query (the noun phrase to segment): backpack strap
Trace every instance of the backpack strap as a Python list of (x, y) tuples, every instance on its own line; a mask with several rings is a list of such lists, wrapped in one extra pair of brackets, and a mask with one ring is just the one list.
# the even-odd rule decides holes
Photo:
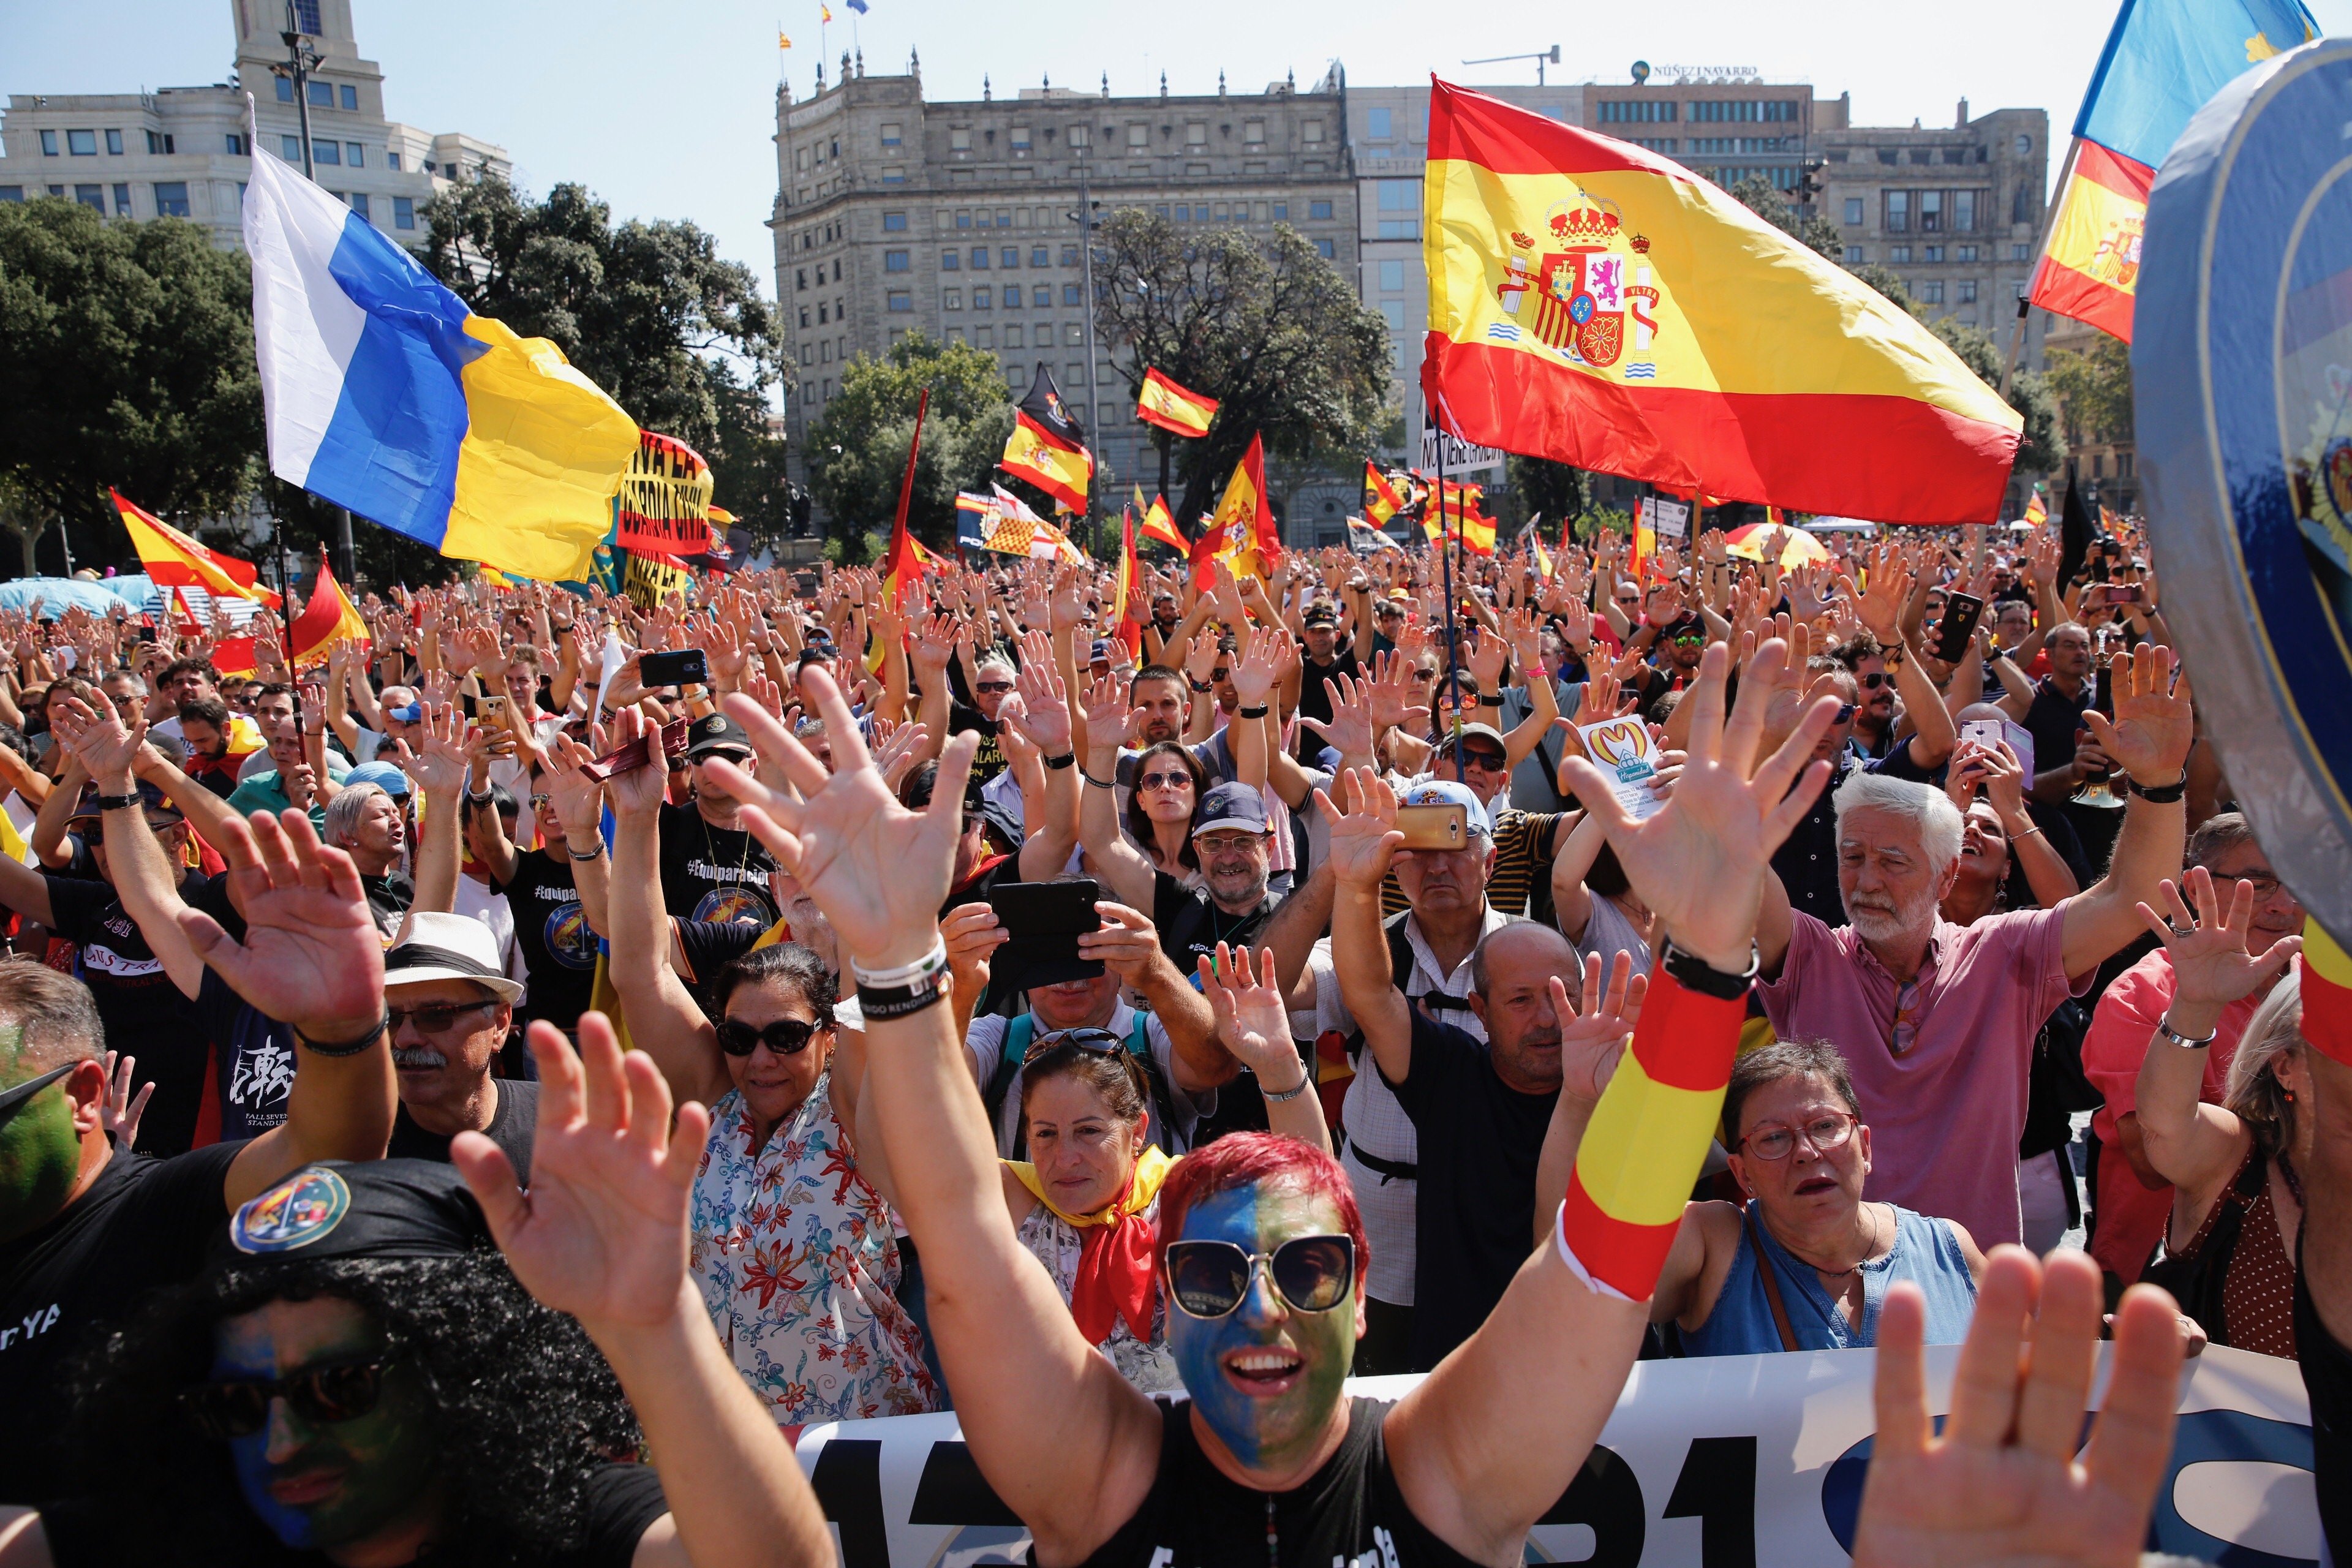
[(1025, 1058), (1025, 1054), (1035, 1036), (1035, 1017), (1033, 1012), (1024, 1012), (1009, 1021), (1000, 1057), (1000, 1070), (1017, 1071)]

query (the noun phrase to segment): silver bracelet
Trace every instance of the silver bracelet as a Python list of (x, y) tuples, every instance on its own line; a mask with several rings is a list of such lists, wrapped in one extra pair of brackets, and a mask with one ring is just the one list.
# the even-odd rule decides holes
[(1304, 1094), (1313, 1082), (1313, 1075), (1303, 1071), (1300, 1083), (1287, 1090), (1276, 1092), (1265, 1090), (1261, 1082), (1260, 1088), (1264, 1100), (1269, 1104), (1287, 1102)]
[(2158, 1019), (2156, 1030), (2180, 1047), (2189, 1049), (2200, 1049), (2211, 1046), (2218, 1037), (2219, 1026), (2203, 1037), (2191, 1037), (2181, 1034), (2171, 1026), (2168, 1012)]
[(928, 953), (912, 963), (880, 970), (867, 970), (852, 957), (850, 965), (854, 977), (859, 985), (879, 988), (901, 987), (914, 985), (948, 966), (948, 957), (943, 939), (935, 934), (933, 946)]

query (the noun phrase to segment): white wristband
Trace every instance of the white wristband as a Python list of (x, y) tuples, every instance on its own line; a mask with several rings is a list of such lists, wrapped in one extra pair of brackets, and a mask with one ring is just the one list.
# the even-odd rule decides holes
[(1585, 1268), (1570, 1247), (1565, 1234), (1565, 1204), (1564, 1200), (1556, 1212), (1554, 1242), (1559, 1256), (1574, 1276), (1592, 1292), (1631, 1302), (1633, 1299), (1615, 1288), (1593, 1277)]
[(948, 959), (943, 939), (936, 936), (930, 952), (913, 963), (881, 970), (867, 970), (852, 958), (849, 965), (857, 984), (880, 988), (909, 986), (917, 984), (948, 966)]

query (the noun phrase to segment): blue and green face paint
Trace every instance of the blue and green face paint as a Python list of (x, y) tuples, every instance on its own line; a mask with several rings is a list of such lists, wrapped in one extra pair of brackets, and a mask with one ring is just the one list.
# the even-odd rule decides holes
[[(257, 1518), (289, 1549), (331, 1551), (415, 1524), (422, 1513), (438, 1506), (425, 1395), (408, 1364), (397, 1362), (384, 1369), (381, 1392), (372, 1408), (346, 1421), (310, 1421), (282, 1397), (270, 1401), (268, 1419), (260, 1431), (227, 1443), (242, 1494)], [(360, 1363), (383, 1354), (383, 1336), (362, 1310), (340, 1298), (318, 1298), (304, 1301), (276, 1300), (217, 1325), (212, 1377), (216, 1381), (262, 1380), (296, 1375), (311, 1368)]]
[(78, 1062), (46, 1070), (27, 1058), (21, 1027), (0, 1030), (0, 1241), (26, 1235), (54, 1217), (70, 1196), (80, 1169), (80, 1140), (74, 1124), (74, 1105), (64, 1080)]
[[(1350, 1365), (1357, 1331), (1357, 1298), (1352, 1292), (1340, 1306), (1324, 1312), (1294, 1312), (1275, 1294), (1264, 1270), (1258, 1270), (1240, 1307), (1220, 1319), (1193, 1318), (1171, 1303), (1167, 1317), (1170, 1345), (1198, 1417), (1244, 1468), (1281, 1472), (1297, 1467), (1326, 1435)], [(1216, 1193), (1187, 1210), (1180, 1239), (1230, 1241), (1248, 1252), (1270, 1254), (1293, 1237), (1344, 1233), (1338, 1209), (1328, 1199), (1277, 1183), (1254, 1184)]]

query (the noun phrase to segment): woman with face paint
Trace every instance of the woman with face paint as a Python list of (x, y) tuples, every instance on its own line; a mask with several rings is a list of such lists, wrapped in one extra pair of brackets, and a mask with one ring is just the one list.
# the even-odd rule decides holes
[(546, 1023), (530, 1029), (543, 1096), (529, 1193), (499, 1147), (477, 1132), (457, 1139), (449, 1165), (402, 1160), (307, 1164), (242, 1206), (212, 1243), (204, 1271), (110, 1338), (78, 1369), (72, 1449), (88, 1489), (38, 1511), (0, 1512), (0, 1561), (14, 1568), (96, 1568), (159, 1563), (242, 1567), (746, 1568), (831, 1562), (827, 1526), (790, 1449), (712, 1336), (686, 1268), (688, 1194), (709, 1120), (698, 1104), (677, 1108), (649, 1058), (622, 1054), (602, 1014), (583, 1015), (578, 1053)]
[[(1418, 1567), (1517, 1561), (1529, 1528), (1570, 1486), (1611, 1411), (1644, 1333), (1645, 1300), (1671, 1237), (1639, 1221), (1659, 1191), (1696, 1180), (1743, 1016), (1766, 864), (1827, 775), (1806, 761), (1833, 710), (1820, 704), (1777, 753), (1759, 758), (1764, 700), (1787, 654), (1777, 639), (1759, 651), (1725, 726), (1726, 654), (1709, 650), (1697, 688), (1688, 764), (1669, 804), (1636, 824), (1594, 773), (1576, 780), (1669, 941), (1630, 1048), (1643, 1071), (1621, 1073), (1600, 1101), (1549, 1245), (1531, 1255), (1485, 1325), (1399, 1403), (1343, 1397), (1342, 1384), (1362, 1325), (1363, 1231), (1345, 1174), (1323, 1151), (1275, 1134), (1232, 1134), (1181, 1160), (1161, 1188), (1159, 1244), (1170, 1347), (1191, 1398), (1158, 1408), (1089, 1346), (990, 1184), (995, 1143), (952, 1022), (936, 913), (954, 863), (959, 790), (976, 742), (952, 741), (929, 808), (909, 812), (885, 788), (830, 681), (810, 682), (836, 743), (830, 774), (753, 702), (729, 699), (779, 787), (740, 776), (746, 822), (799, 879), (838, 931), (867, 1025), (871, 1107), (905, 1216), (934, 1280), (929, 1316), (971, 1455), (997, 1494), (1031, 1530), (1038, 1563), (1321, 1565), (1364, 1556)], [(1577, 1015), (1556, 980), (1552, 998), (1564, 1029)], [(1053, 1441), (1038, 1441), (1039, 1412), (1053, 1412)]]

